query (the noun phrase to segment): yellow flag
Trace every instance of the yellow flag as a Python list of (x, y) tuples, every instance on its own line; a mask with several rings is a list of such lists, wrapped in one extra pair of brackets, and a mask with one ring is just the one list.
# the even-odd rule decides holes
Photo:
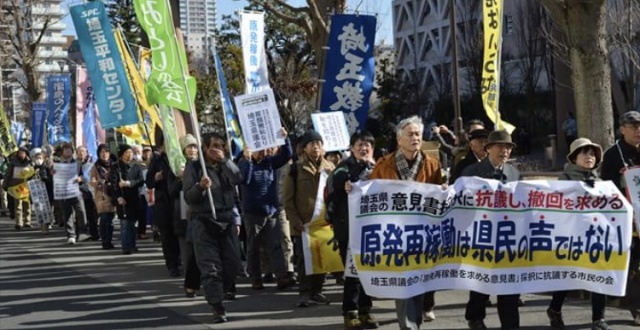
[(29, 195), (30, 193), (26, 182), (24, 182), (17, 185), (10, 187), (8, 187), (7, 192), (9, 195), (18, 200), (20, 200), (25, 201), (29, 199)]
[[(120, 133), (139, 143), (146, 144), (155, 144), (154, 137), (154, 132), (156, 125), (162, 128), (162, 124), (157, 113), (156, 109), (147, 102), (147, 98), (145, 93), (143, 76), (137, 68), (129, 52), (122, 35), (121, 29), (117, 28), (114, 33), (115, 39), (123, 61), (130, 86), (132, 91), (134, 91), (137, 103), (141, 110), (144, 118), (140, 118), (140, 123), (136, 125), (130, 125), (117, 129)], [(141, 112), (139, 111), (139, 117)]]
[(145, 82), (148, 78), (149, 78), (151, 69), (151, 50), (147, 48), (142, 48), (140, 49), (139, 58), (139, 65), (141, 74)]
[(503, 0), (495, 1), (483, 1), (484, 48), (483, 69), (482, 76), (481, 91), (483, 106), (488, 117), (492, 120), (495, 125), (496, 130), (505, 130), (510, 134), (514, 131), (515, 127), (501, 119), (499, 111), (500, 67), (500, 63), (502, 40), (501, 34), (502, 32)]

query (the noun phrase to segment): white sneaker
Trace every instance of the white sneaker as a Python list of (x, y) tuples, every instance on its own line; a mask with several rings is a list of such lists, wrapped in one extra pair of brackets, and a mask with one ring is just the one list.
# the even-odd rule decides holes
[(90, 236), (86, 234), (80, 234), (78, 238), (78, 241), (82, 242), (86, 241), (90, 239)]
[(423, 314), (423, 318), (424, 322), (430, 322), (435, 320), (436, 318), (435, 313), (432, 311), (424, 311)]
[(75, 245), (76, 243), (76, 239), (72, 237), (71, 237), (67, 239), (67, 244), (71, 245)]

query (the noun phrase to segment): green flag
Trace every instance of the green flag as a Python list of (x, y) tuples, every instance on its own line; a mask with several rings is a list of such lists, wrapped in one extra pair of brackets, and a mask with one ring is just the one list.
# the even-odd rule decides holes
[(16, 143), (13, 135), (11, 132), (11, 127), (10, 123), (7, 118), (7, 115), (1, 103), (0, 106), (0, 152), (4, 157), (8, 157), (12, 153), (18, 150), (18, 147)]
[(172, 170), (176, 176), (181, 177), (181, 168), (185, 165), (186, 161), (181, 149), (179, 142), (173, 110), (167, 106), (161, 104), (158, 108), (158, 112), (163, 121), (164, 127), (163, 131), (165, 151), (168, 157), (169, 163)]
[[(162, 104), (188, 112), (196, 97), (196, 82), (194, 78), (187, 75), (187, 58), (183, 48), (176, 39), (175, 31), (169, 5), (167, 0), (134, 0), (135, 11), (141, 26), (145, 31), (149, 39), (152, 55), (152, 66), (151, 75), (145, 86), (147, 101), (151, 104)], [(185, 76), (187, 82), (185, 87), (184, 80)]]

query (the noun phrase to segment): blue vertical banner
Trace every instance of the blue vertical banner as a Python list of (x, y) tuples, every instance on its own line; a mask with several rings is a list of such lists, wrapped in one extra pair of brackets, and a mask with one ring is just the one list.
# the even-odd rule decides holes
[(41, 147), (43, 144), (44, 129), (44, 125), (46, 117), (47, 109), (47, 104), (44, 102), (32, 102), (31, 121), (31, 147), (34, 148)]
[(101, 125), (104, 129), (114, 128), (138, 123), (137, 105), (132, 93), (108, 17), (103, 3), (99, 1), (93, 1), (82, 5), (72, 6), (70, 10), (80, 47), (95, 96), (95, 102), (98, 108)]
[(369, 108), (369, 99), (373, 89), (375, 68), (374, 59), (374, 49), (376, 22), (375, 16), (359, 15), (332, 15), (328, 45), (329, 49), (326, 56), (324, 78), (325, 82), (322, 90), (320, 108), (320, 112), (337, 111), (344, 111), (346, 120), (350, 133), (364, 130), (368, 116)]
[(233, 109), (230, 97), (228, 92), (226, 78), (223, 71), (220, 59), (213, 45), (210, 46), (212, 55), (213, 54), (220, 92), (222, 107), (224, 112), (226, 127), (231, 143), (231, 151), (235, 158), (236, 157), (243, 152), (244, 146), (244, 142), (242, 138), (242, 133), (240, 129), (238, 119)]
[(86, 145), (87, 151), (93, 161), (96, 161), (98, 158), (97, 151), (98, 141), (97, 137), (96, 126), (95, 103), (93, 97), (90, 96), (89, 100), (87, 100), (87, 106), (84, 112), (84, 120), (82, 124), (82, 128)]
[(70, 86), (70, 75), (61, 75), (57, 76), (47, 76), (47, 107), (48, 115), (47, 119), (48, 127), (48, 142), (51, 146), (61, 142), (71, 142), (71, 137), (68, 113), (69, 111), (71, 91)]

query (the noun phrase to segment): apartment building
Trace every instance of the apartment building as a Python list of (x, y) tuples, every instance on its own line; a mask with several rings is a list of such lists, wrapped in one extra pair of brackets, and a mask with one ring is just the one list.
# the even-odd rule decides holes
[(185, 42), (187, 50), (191, 53), (192, 58), (204, 59), (208, 53), (208, 42), (207, 38), (213, 36), (215, 32), (217, 9), (217, 0), (185, 0), (179, 2), (180, 10), (180, 26), (183, 32)]
[[(66, 27), (62, 19), (66, 13), (62, 6), (62, 0), (34, 0), (21, 7), (23, 12), (11, 14), (3, 7), (1, 11), (0, 25), (4, 25), (0, 31), (4, 31), (4, 34), (0, 33), (0, 42), (9, 43), (18, 33), (22, 33), (24, 40), (35, 40), (44, 28), (44, 33), (38, 46), (36, 55), (38, 59), (37, 71), (39, 75), (39, 80), (44, 92), (46, 75), (68, 72), (67, 55), (66, 49), (67, 39), (62, 34)], [(20, 118), (22, 114), (22, 104), (28, 101), (25, 92), (15, 80), (24, 81), (25, 77), (21, 70), (10, 58), (17, 55), (11, 47), (7, 47), (1, 56), (0, 67), (2, 74), (2, 102), (6, 109), (15, 117)], [(19, 14), (24, 20), (25, 24), (31, 24), (31, 29), (22, 28), (22, 31), (17, 31), (17, 26), (14, 22)], [(13, 4), (23, 2), (18, 0), (3, 0), (1, 5), (13, 7)], [(42, 98), (46, 95), (43, 91)]]

